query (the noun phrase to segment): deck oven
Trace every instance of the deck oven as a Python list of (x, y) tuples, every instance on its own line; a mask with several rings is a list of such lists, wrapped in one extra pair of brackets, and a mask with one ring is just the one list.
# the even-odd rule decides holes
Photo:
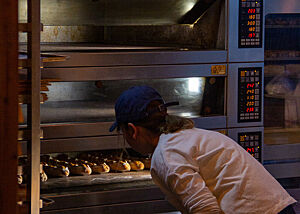
[[(56, 157), (63, 153), (73, 156), (96, 151), (102, 153), (129, 150), (128, 146), (116, 132), (110, 134), (108, 130), (114, 119), (114, 102), (123, 90), (136, 85), (149, 85), (158, 90), (166, 101), (179, 101), (179, 106), (169, 108), (169, 113), (191, 118), (195, 121), (196, 127), (219, 131), (229, 136), (248, 151), (258, 161), (263, 162), (263, 129), (264, 37), (264, 0), (258, 0), (177, 0), (167, 1), (159, 0), (99, 1), (73, 0), (56, 1), (44, 0), (41, 6), (41, 20), (43, 24), (43, 31), (41, 35), (41, 50), (43, 54), (63, 56), (64, 60), (43, 63), (42, 80), (47, 81), (41, 105), (41, 125), (43, 132), (41, 143), (41, 153)], [(131, 172), (57, 178), (51, 178), (41, 184), (41, 195), (56, 202), (42, 209), (40, 213), (76, 213), (81, 212), (100, 213), (135, 213), (143, 211), (145, 213), (165, 212), (175, 210), (165, 200), (158, 188), (153, 185), (149, 171)], [(24, 19), (26, 12), (25, 1), (20, 0), (20, 20)], [(22, 105), (24, 116), (26, 122), (26, 105)], [(20, 41), (26, 43), (25, 38), (20, 34)], [(27, 51), (21, 42), (20, 50)], [(22, 153), (26, 154), (25, 141)]]

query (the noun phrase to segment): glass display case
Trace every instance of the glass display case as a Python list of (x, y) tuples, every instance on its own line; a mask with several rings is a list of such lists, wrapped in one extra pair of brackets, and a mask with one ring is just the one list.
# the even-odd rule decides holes
[(265, 74), (264, 79), (265, 83), (264, 92), (264, 124), (265, 128), (264, 135), (265, 150), (264, 155), (265, 160), (264, 165), (271, 173), (275, 177), (286, 187), (291, 188), (299, 188), (300, 166), (300, 137), (299, 133), (300, 127), (300, 108), (299, 104), (300, 98), (300, 66), (299, 62), (300, 58), (300, 27), (299, 4), (294, 1), (268, 1), (269, 4), (265, 19), (266, 20), (265, 31)]

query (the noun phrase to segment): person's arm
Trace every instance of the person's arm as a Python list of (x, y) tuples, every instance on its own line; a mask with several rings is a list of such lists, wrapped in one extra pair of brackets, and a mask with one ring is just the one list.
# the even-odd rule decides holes
[(182, 205), (187, 209), (188, 213), (195, 214), (205, 214), (218, 214), (222, 213), (222, 212), (219, 206), (216, 197), (212, 193), (207, 187), (205, 183), (200, 174), (190, 167), (186, 165), (182, 165), (173, 169), (169, 169), (166, 177), (166, 181), (169, 188), (171, 192), (177, 196), (182, 203)]

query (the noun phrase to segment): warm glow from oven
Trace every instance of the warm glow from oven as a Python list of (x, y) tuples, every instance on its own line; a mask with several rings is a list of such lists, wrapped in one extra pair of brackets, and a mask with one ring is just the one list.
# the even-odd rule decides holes
[(189, 92), (193, 92), (198, 93), (200, 89), (200, 79), (198, 78), (189, 78), (188, 82), (188, 86)]
[(194, 6), (196, 2), (194, 1), (187, 1), (185, 5), (185, 11), (187, 12), (191, 10)]
[(188, 117), (192, 116), (192, 114), (187, 112), (188, 113), (181, 113), (180, 116), (184, 117)]

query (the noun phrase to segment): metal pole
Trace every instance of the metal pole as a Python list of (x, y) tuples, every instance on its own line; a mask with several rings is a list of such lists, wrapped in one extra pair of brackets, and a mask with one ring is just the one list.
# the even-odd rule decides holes
[(28, 185), (28, 200), (30, 200), (30, 204), (29, 211), (32, 214), (38, 214), (40, 210), (40, 84), (41, 74), (40, 67), (41, 69), (40, 52), (40, 0), (27, 0), (28, 16), (28, 23), (30, 27), (30, 31), (28, 33), (28, 47), (27, 45), (28, 52), (28, 59), (30, 64), (28, 71), (28, 80), (31, 81), (31, 101), (27, 108), (28, 114), (28, 126), (31, 131), (31, 143), (30, 140), (27, 144), (28, 159), (30, 167), (30, 173)]

